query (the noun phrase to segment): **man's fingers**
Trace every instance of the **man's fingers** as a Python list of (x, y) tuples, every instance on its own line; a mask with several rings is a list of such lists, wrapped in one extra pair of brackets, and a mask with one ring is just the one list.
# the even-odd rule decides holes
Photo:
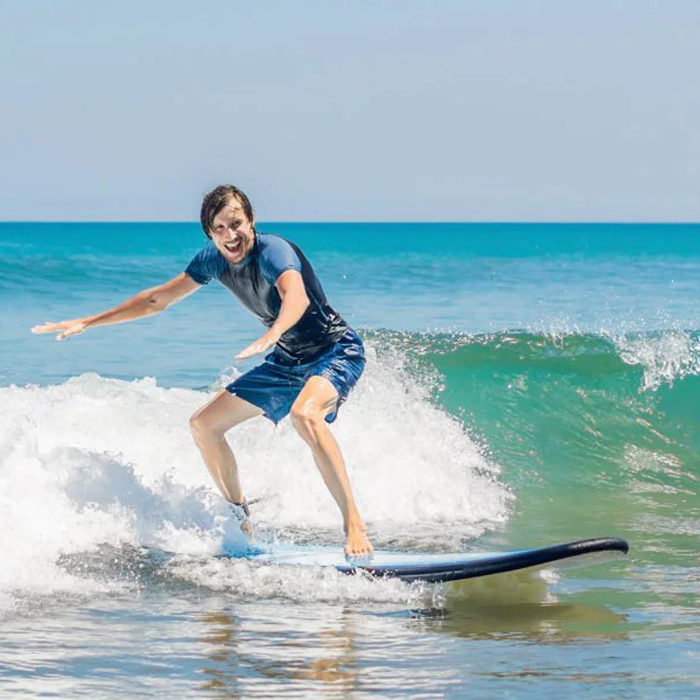
[(265, 335), (247, 347), (235, 356), (236, 360), (246, 359), (250, 356), (264, 352), (277, 342), (268, 335)]
[(254, 346), (250, 346), (245, 349), (238, 354), (235, 359), (241, 360), (246, 359), (251, 356), (261, 351), (254, 348)]
[(69, 324), (65, 322), (59, 323), (48, 323), (41, 325), (35, 326), (30, 330), (34, 333), (39, 334), (55, 332), (59, 332), (55, 340), (62, 340), (72, 335), (83, 333), (85, 329), (83, 325), (79, 324)]
[(34, 326), (31, 331), (38, 334), (58, 332), (56, 339), (62, 340), (69, 336), (83, 333), (86, 329), (85, 322), (81, 319), (77, 320), (69, 320), (58, 322), (46, 322), (42, 324)]
[(246, 359), (254, 355), (262, 352), (269, 347), (267, 344), (258, 342), (249, 346), (242, 351), (237, 355), (235, 359), (239, 360)]
[(31, 332), (38, 334), (48, 332), (48, 328), (49, 323), (43, 323), (45, 324), (37, 325), (31, 328)]
[(31, 328), (31, 331), (38, 334), (52, 332), (66, 328), (66, 322), (51, 322), (47, 321), (42, 324), (37, 325)]

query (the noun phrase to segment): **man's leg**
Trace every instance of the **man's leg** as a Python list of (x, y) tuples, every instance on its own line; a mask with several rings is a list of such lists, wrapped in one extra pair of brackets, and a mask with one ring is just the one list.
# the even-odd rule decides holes
[(222, 390), (218, 395), (195, 413), (190, 420), (190, 426), (195, 441), (200, 450), (205, 463), (212, 477), (224, 498), (231, 503), (242, 503), (243, 499), (236, 461), (232, 451), (224, 436), (229, 429), (246, 420), (262, 413), (262, 409), (232, 394), (226, 390)]
[(369, 554), (373, 549), (367, 537), (365, 528), (356, 506), (340, 449), (327, 424), (324, 419), (327, 414), (335, 409), (338, 396), (337, 390), (329, 380), (320, 376), (313, 376), (307, 382), (291, 408), (290, 416), (296, 430), (312, 449), (315, 461), (327, 486), (339, 507), (342, 513), (347, 541), (345, 552), (349, 555)]

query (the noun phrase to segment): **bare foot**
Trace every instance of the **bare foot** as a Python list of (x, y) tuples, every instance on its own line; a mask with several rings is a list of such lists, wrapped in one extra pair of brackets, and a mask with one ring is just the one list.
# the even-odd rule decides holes
[(345, 548), (345, 555), (355, 557), (372, 555), (373, 548), (367, 537), (364, 526), (359, 527), (349, 527), (347, 534), (347, 542)]
[(250, 511), (247, 501), (245, 499), (240, 503), (229, 503), (229, 507), (234, 518), (243, 534), (247, 536), (251, 544), (255, 543), (253, 527), (249, 519)]

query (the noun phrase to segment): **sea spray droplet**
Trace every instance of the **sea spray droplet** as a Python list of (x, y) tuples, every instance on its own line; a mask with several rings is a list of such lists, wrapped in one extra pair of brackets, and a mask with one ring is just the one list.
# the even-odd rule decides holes
[(670, 330), (656, 333), (625, 335), (614, 339), (622, 360), (631, 365), (642, 365), (644, 372), (643, 390), (656, 390), (663, 384), (671, 385), (676, 381), (690, 375), (700, 375), (700, 335), (684, 331)]

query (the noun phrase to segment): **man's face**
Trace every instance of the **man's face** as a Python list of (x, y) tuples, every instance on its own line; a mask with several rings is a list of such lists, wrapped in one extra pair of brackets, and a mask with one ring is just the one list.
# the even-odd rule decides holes
[(210, 232), (211, 238), (217, 248), (227, 261), (231, 263), (240, 263), (251, 251), (254, 245), (254, 221), (248, 220), (241, 204), (236, 197), (231, 197), (228, 202), (214, 218)]

